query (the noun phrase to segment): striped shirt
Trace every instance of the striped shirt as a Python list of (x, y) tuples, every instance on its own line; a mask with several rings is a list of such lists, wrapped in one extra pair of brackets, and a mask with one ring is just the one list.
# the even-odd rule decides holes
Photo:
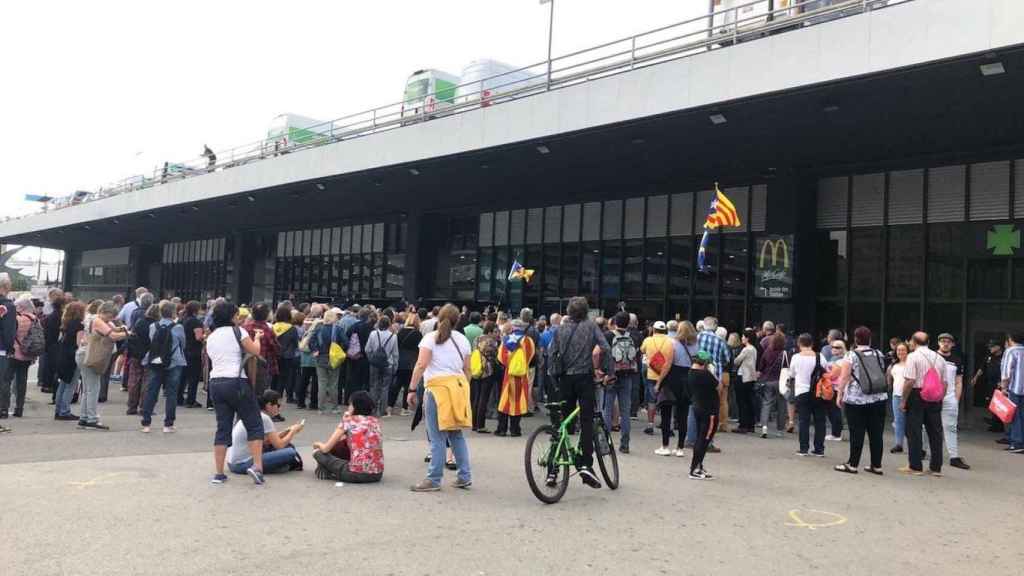
[(1007, 381), (1007, 388), (1010, 393), (1017, 395), (1024, 395), (1024, 345), (1017, 344), (1005, 351), (1001, 364), (1001, 380)]
[(713, 331), (709, 331), (705, 330), (698, 335), (697, 343), (700, 350), (708, 353), (711, 357), (714, 368), (714, 372), (717, 379), (721, 380), (723, 369), (727, 368), (731, 361), (731, 355), (727, 343)]

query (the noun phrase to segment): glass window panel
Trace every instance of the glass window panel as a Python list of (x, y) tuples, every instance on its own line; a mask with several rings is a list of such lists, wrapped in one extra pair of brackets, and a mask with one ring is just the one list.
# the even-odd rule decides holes
[(851, 264), (850, 291), (851, 299), (881, 299), (881, 290), (882, 267), (884, 260), (882, 245), (882, 229), (877, 229), (851, 230)]
[(484, 213), (480, 215), (479, 224), (479, 245), (482, 247), (488, 247), (493, 246), (494, 230), (494, 213)]
[(661, 298), (664, 296), (666, 287), (666, 270), (667, 258), (666, 254), (667, 246), (665, 240), (661, 239), (648, 239), (646, 248), (645, 281), (646, 287), (645, 298)]
[(321, 254), (326, 255), (331, 254), (332, 228), (326, 228), (322, 230), (322, 245)]
[(509, 230), (509, 211), (503, 211), (495, 213), (494, 224), (494, 246), (508, 246)]
[(704, 224), (710, 211), (710, 207), (711, 201), (714, 196), (714, 191), (710, 190), (697, 191), (695, 222), (695, 230), (697, 234), (702, 233)]
[(563, 228), (563, 232), (562, 236), (563, 242), (578, 242), (580, 238), (580, 204), (567, 205), (563, 209), (564, 215)]
[(559, 296), (560, 260), (560, 244), (546, 244), (544, 250), (544, 265), (541, 280), (544, 300), (547, 301), (552, 299), (557, 300)]
[(164, 243), (166, 244), (163, 244), (163, 249), (162, 262), (167, 263), (169, 260), (169, 244)]
[(341, 243), (341, 254), (351, 254), (351, 228), (347, 226), (342, 228)]
[(332, 238), (331, 242), (330, 253), (334, 255), (337, 255), (341, 253), (340, 247), (341, 241), (341, 227), (334, 227), (332, 233)]
[(976, 299), (1005, 299), (1007, 295), (1007, 286), (1009, 275), (1008, 260), (1000, 258), (1001, 259), (968, 259), (967, 277), (968, 281), (968, 297)]
[(528, 210), (527, 221), (527, 233), (526, 244), (540, 244), (542, 240), (544, 223), (543, 220), (543, 208), (533, 208)]
[(311, 235), (310, 254), (318, 257), (321, 253), (322, 239), (322, 229), (315, 229), (311, 231)]
[(692, 265), (692, 260), (694, 256), (694, 243), (691, 237), (673, 237), (670, 241), (670, 298), (684, 298), (688, 296), (690, 291), (690, 280)]
[(923, 275), (924, 226), (891, 226), (888, 230), (889, 237), (888, 241), (889, 249), (887, 280), (888, 287), (887, 298), (892, 299), (920, 299)]
[(506, 302), (506, 292), (508, 273), (510, 269), (511, 265), (510, 257), (508, 248), (503, 248), (499, 249), (495, 249), (495, 253), (493, 273), (494, 292), (493, 299), (497, 301)]
[[(608, 299), (617, 301), (621, 298), (622, 254), (621, 243), (618, 241), (604, 242), (602, 254), (602, 266), (601, 289), (602, 300)], [(605, 208), (607, 211), (607, 202)]]
[(373, 252), (378, 253), (382, 253), (384, 250), (384, 223), (377, 223), (373, 225), (374, 234), (373, 239)]
[(277, 234), (277, 238), (276, 257), (283, 257), (284, 255), (286, 240), (286, 232), (280, 232)]
[(487, 302), (493, 299), (492, 281), (493, 275), (493, 264), (494, 250), (489, 248), (479, 250), (479, 256), (477, 290), (477, 300)]
[[(370, 297), (379, 298), (383, 298), (386, 290), (384, 283), (385, 275), (385, 257), (382, 250), (372, 255), (372, 266), (373, 290)], [(469, 282), (472, 287), (475, 279), (470, 274)], [(469, 298), (472, 299), (472, 293)]]
[(302, 256), (310, 256), (311, 246), (312, 231), (308, 229), (302, 231), (302, 235), (300, 248)]
[(604, 204), (602, 237), (606, 240), (619, 240), (622, 236), (622, 216), (623, 204), (621, 200), (607, 201)]
[(628, 198), (625, 203), (625, 209), (624, 238), (629, 239), (633, 239), (642, 238), (644, 234), (644, 198)]
[(598, 296), (598, 285), (601, 259), (600, 246), (599, 242), (589, 242), (582, 245), (581, 264), (581, 283), (580, 294), (585, 296), (592, 301), (596, 301)]
[(693, 193), (680, 193), (672, 195), (671, 200), (670, 234), (673, 236), (690, 236), (693, 232)]
[(888, 350), (888, 340), (893, 337), (897, 337), (903, 340), (909, 340), (913, 333), (921, 329), (920, 306), (918, 302), (893, 303), (891, 302), (886, 304), (885, 321), (885, 334), (873, 339), (877, 340), (873, 344), (881, 348), (885, 342), (885, 349)]
[(1005, 161), (975, 164), (970, 167), (970, 220), (999, 220), (1008, 218), (1010, 207), (1010, 161)]
[(583, 221), (582, 240), (586, 242), (600, 240), (601, 213), (601, 202), (592, 202), (583, 204)]
[(578, 294), (578, 283), (580, 279), (580, 244), (576, 243), (570, 244), (563, 244), (562, 275), (562, 298), (574, 296)]
[(405, 292), (404, 282), (405, 264), (405, 254), (397, 253), (387, 254), (387, 265), (386, 288), (385, 297), (392, 299), (397, 299), (402, 297)]
[(928, 177), (928, 222), (960, 222), (964, 220), (966, 195), (965, 190), (966, 168), (962, 165), (929, 168)]
[[(847, 333), (852, 335), (855, 329), (860, 326), (865, 326), (869, 328), (873, 334), (881, 334), (881, 302), (851, 302), (848, 319), (850, 324), (847, 328)], [(882, 344), (875, 339), (877, 341), (872, 343), (877, 347), (882, 348)]]
[[(643, 244), (642, 240), (627, 240), (624, 245), (624, 254), (623, 277), (622, 294), (623, 298), (640, 298), (643, 294)], [(627, 214), (628, 212), (628, 202), (627, 204)]]
[(936, 224), (928, 226), (928, 236), (927, 291), (929, 299), (958, 299), (963, 297), (964, 270), (963, 253), (964, 234), (963, 226), (956, 224)]
[(962, 304), (958, 303), (953, 304), (947, 303), (937, 304), (931, 303), (926, 306), (925, 330), (932, 334), (937, 334), (943, 332), (948, 332), (954, 335), (961, 335), (962, 327)]
[(292, 257), (296, 255), (297, 246), (296, 237), (295, 239), (296, 233), (295, 231), (290, 231), (286, 233), (286, 238), (285, 257)]
[(373, 236), (374, 228), (372, 224), (364, 224), (362, 232), (362, 252), (365, 254), (371, 253), (373, 246)]
[(847, 224), (847, 212), (849, 179), (845, 177), (837, 177), (835, 178), (826, 178), (819, 181), (817, 195), (817, 227), (823, 229), (845, 228)]
[(547, 244), (560, 242), (562, 225), (562, 211), (560, 206), (553, 206), (545, 208), (545, 225), (544, 242)]
[[(720, 292), (722, 298), (733, 298), (742, 299), (746, 296), (748, 259), (748, 240), (746, 235), (739, 236), (735, 235), (725, 235), (722, 240), (723, 256), (721, 270), (721, 283)], [(731, 324), (730, 327), (734, 327), (738, 324)]]
[(767, 204), (768, 196), (768, 185), (754, 185), (751, 189), (752, 198), (751, 203), (751, 211), (749, 227), (751, 231), (758, 232), (762, 232), (766, 230), (767, 216), (768, 208)]
[[(523, 305), (536, 309), (539, 303), (540, 291), (540, 284), (535, 277), (530, 283), (522, 284), (523, 300)], [(525, 253), (525, 261), (524, 266), (535, 270), (538, 274), (543, 260), (542, 247), (538, 244), (527, 246)], [(529, 233), (529, 224), (528, 226), (528, 235)]]
[(513, 210), (510, 215), (510, 245), (515, 246), (521, 246), (525, 240), (525, 234), (526, 214), (525, 210)]
[(888, 224), (917, 224), (923, 222), (923, 198), (924, 170), (918, 169), (890, 173), (889, 190)]
[(647, 205), (646, 236), (650, 238), (658, 238), (665, 237), (667, 232), (668, 206), (668, 196), (666, 195), (647, 197)]
[(352, 226), (352, 253), (357, 254), (361, 253), (362, 247), (362, 226)]
[[(713, 296), (715, 292), (715, 286), (717, 282), (721, 254), (720, 245), (721, 235), (714, 233), (709, 236), (704, 262), (705, 266), (703, 270), (699, 269), (695, 270), (695, 292), (696, 296)], [(700, 237), (695, 237), (695, 250), (699, 247), (700, 241)]]
[(879, 226), (883, 224), (885, 179), (884, 173), (857, 175), (853, 177), (851, 227)]

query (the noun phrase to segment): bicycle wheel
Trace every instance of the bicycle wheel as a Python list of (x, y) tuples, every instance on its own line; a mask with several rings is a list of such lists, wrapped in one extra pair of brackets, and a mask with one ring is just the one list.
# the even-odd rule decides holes
[(606, 484), (610, 489), (614, 490), (619, 487), (619, 470), (617, 458), (611, 435), (600, 420), (595, 420), (594, 441), (594, 453), (597, 460), (603, 478)]
[[(538, 499), (547, 504), (552, 504), (560, 500), (567, 490), (570, 472), (567, 464), (561, 465), (557, 464), (559, 446), (557, 429), (551, 425), (543, 425), (533, 431), (526, 442), (524, 460), (526, 476), (531, 490)], [(553, 481), (549, 482), (549, 474), (554, 474)]]

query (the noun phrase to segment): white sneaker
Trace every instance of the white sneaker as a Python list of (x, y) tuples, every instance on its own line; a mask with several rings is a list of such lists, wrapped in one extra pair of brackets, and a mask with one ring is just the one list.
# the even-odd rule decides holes
[(825, 440), (828, 441), (842, 441), (842, 436), (838, 437), (830, 435), (826, 435)]
[(674, 450), (673, 450), (672, 454), (677, 457), (685, 457), (685, 451), (682, 449), (676, 449)]
[(172, 426), (164, 426), (162, 431), (166, 434), (169, 433), (175, 433), (176, 429)]
[(402, 409), (400, 415), (404, 417), (407, 416), (408, 416), (412, 413), (410, 411), (406, 409)]
[(666, 447), (661, 447), (657, 449), (653, 452), (657, 455), (662, 456), (668, 456), (672, 455), (672, 450), (671, 450)]
[(144, 426), (141, 428), (141, 432), (143, 433), (147, 433), (147, 434), (151, 432), (151, 428), (148, 426)]

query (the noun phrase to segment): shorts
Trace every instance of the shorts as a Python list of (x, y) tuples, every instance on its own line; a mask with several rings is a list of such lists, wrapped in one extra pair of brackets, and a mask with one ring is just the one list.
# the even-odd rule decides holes
[(255, 396), (255, 392), (246, 378), (212, 378), (209, 383), (210, 393), (215, 411), (217, 424), (214, 445), (231, 446), (232, 432), (235, 416), (245, 424), (248, 441), (262, 440), (264, 436), (262, 417)]
[(652, 380), (645, 377), (644, 380), (644, 398), (646, 404), (655, 404), (657, 401), (657, 394), (655, 390), (655, 380)]

